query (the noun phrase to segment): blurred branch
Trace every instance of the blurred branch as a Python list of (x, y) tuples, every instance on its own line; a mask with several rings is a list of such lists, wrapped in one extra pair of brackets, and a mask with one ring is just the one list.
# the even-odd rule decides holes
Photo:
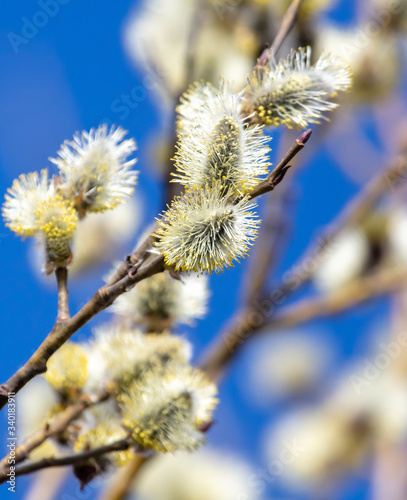
[(273, 267), (276, 263), (281, 252), (283, 240), (285, 241), (289, 224), (287, 217), (289, 211), (287, 205), (290, 198), (291, 186), (292, 183), (285, 181), (273, 196), (267, 197), (259, 233), (256, 244), (252, 250), (252, 255), (248, 262), (248, 267), (245, 273), (243, 285), (243, 296), (245, 303), (251, 303), (261, 296), (264, 290), (266, 280), (269, 279)]
[[(191, 24), (189, 30), (186, 50), (185, 65), (185, 79), (184, 90), (186, 90), (193, 80), (195, 71), (196, 50), (198, 38), (201, 32), (201, 28), (204, 20), (204, 8), (207, 0), (195, 0), (194, 10)], [(183, 91), (181, 91), (179, 97), (181, 97)], [(177, 102), (180, 101), (178, 97)]]
[(373, 464), (372, 485), (372, 500), (386, 500), (390, 498), (393, 500), (405, 500), (407, 497), (407, 473), (406, 450), (403, 443), (381, 443), (375, 445), (375, 455)]
[[(42, 444), (46, 439), (59, 433), (66, 429), (70, 422), (77, 418), (84, 410), (99, 403), (104, 401), (110, 397), (111, 391), (107, 389), (103, 389), (99, 394), (93, 395), (82, 395), (78, 401), (68, 407), (56, 417), (47, 423), (40, 429), (33, 434), (21, 445), (15, 449), (14, 464), (24, 460), (29, 456), (30, 452)], [(9, 455), (6, 455), (0, 462), (0, 476), (4, 471), (1, 469), (7, 468)]]
[(321, 297), (305, 299), (284, 308), (279, 312), (273, 314), (273, 302), (266, 299), (257, 304), (253, 304), (238, 315), (217, 339), (201, 362), (200, 367), (213, 379), (218, 379), (227, 364), (235, 355), (242, 344), (256, 333), (267, 328), (268, 332), (297, 325), (315, 319), (337, 314), (354, 307), (361, 303), (379, 296), (394, 292), (406, 286), (407, 282), (407, 269), (394, 268), (381, 270), (368, 276), (360, 278), (336, 291)]
[(131, 488), (134, 479), (143, 465), (145, 464), (148, 458), (138, 455), (137, 455), (124, 466), (120, 469), (114, 477), (112, 485), (102, 492), (98, 500), (124, 500), (127, 496)]
[(70, 316), (69, 311), (68, 297), (67, 280), (68, 273), (66, 267), (61, 268), (57, 268), (55, 271), (57, 281), (58, 291), (58, 309), (57, 322), (63, 322), (68, 320)]
[(399, 155), (391, 164), (371, 180), (366, 187), (345, 209), (338, 222), (337, 232), (343, 227), (359, 223), (372, 209), (381, 197), (404, 181), (407, 175), (407, 158), (403, 155)]
[[(134, 444), (133, 440), (129, 437), (127, 437), (106, 445), (87, 451), (62, 457), (53, 457), (41, 459), (41, 460), (16, 467), (15, 472), (15, 476), (25, 475), (43, 469), (54, 467), (59, 467), (69, 465), (81, 464), (92, 458), (96, 458), (104, 454), (113, 452), (126, 450)], [(5, 482), (8, 478), (7, 473), (2, 471), (0, 474), (0, 484)]]
[(114, 274), (107, 283), (107, 286), (110, 286), (116, 283), (125, 277), (130, 271), (134, 272), (138, 270), (145, 261), (149, 254), (149, 251), (152, 247), (157, 238), (155, 236), (155, 231), (157, 228), (157, 224), (153, 231), (134, 251), (131, 255), (128, 255)]
[(278, 287), (282, 295), (286, 296), (293, 292), (298, 290), (309, 281), (316, 267), (310, 264), (318, 261), (331, 243), (344, 229), (360, 223), (370, 212), (378, 202), (389, 190), (394, 189), (401, 183), (404, 182), (407, 176), (407, 158), (403, 155), (399, 155), (395, 160), (369, 182), (365, 188), (348, 203), (333, 223), (328, 228), (324, 230), (322, 236), (311, 243), (297, 263), (292, 266), (293, 272), (289, 271), (288, 274), (295, 274), (296, 282), (294, 289), (290, 280), (287, 280)]
[(386, 294), (395, 292), (405, 287), (407, 283), (407, 268), (402, 269), (395, 267), (396, 268), (383, 269), (372, 274), (358, 279), (344, 286), (340, 289), (320, 297), (302, 300), (295, 304), (286, 307), (271, 319), (265, 322), (263, 328), (283, 328), (290, 327), (317, 318), (334, 315), (347, 310), (364, 302)]
[(282, 21), (280, 29), (271, 46), (268, 50), (268, 60), (274, 57), (278, 52), (282, 44), (296, 23), (298, 18), (299, 13), (303, 0), (293, 0), (288, 9)]
[[(285, 178), (282, 185), (273, 196), (267, 197), (263, 209), (262, 222), (256, 244), (252, 250), (251, 257), (248, 262), (248, 266), (245, 272), (244, 280), (242, 285), (244, 304), (249, 304), (260, 298), (265, 290), (267, 281), (271, 278), (273, 268), (276, 264), (288, 234), (289, 218), (292, 214), (288, 206), (289, 202), (292, 198), (293, 183), (294, 175), (290, 175), (288, 179)], [(285, 133), (279, 144), (279, 151), (283, 150), (287, 148), (287, 141), (292, 140)], [(295, 168), (294, 173), (299, 171)]]
[(54, 500), (60, 498), (59, 494), (62, 486), (67, 479), (70, 471), (67, 469), (60, 468), (62, 469), (45, 469), (37, 474), (30, 482), (28, 491), (23, 496), (22, 500)]

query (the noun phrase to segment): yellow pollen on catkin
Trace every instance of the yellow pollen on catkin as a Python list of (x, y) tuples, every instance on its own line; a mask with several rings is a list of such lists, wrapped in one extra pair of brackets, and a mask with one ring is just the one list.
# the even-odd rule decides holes
[(59, 195), (47, 199), (40, 203), (35, 213), (38, 225), (38, 229), (44, 233), (47, 239), (60, 238), (64, 238), (69, 239), (73, 237), (77, 224), (78, 218), (72, 203)]
[(47, 365), (47, 371), (44, 376), (48, 383), (57, 390), (68, 391), (71, 389), (79, 389), (83, 387), (87, 378), (87, 356), (85, 350), (79, 344), (71, 343), (66, 343), (55, 353), (51, 357)]
[(48, 262), (65, 262), (70, 258), (71, 252), (71, 244), (77, 224), (78, 218), (77, 213), (73, 205), (70, 201), (66, 200), (60, 195), (56, 195), (48, 198), (40, 203), (35, 213), (36, 221), (38, 230), (44, 235), (47, 258)]

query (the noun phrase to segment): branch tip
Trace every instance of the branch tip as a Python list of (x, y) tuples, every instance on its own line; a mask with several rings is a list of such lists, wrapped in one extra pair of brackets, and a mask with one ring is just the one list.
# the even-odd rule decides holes
[(312, 129), (308, 129), (300, 135), (296, 141), (297, 141), (298, 145), (302, 146), (306, 144), (311, 136), (312, 134)]

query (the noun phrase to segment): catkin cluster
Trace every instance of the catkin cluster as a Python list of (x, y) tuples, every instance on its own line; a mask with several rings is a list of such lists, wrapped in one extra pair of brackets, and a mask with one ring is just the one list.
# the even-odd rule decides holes
[(350, 71), (339, 58), (324, 53), (315, 65), (311, 65), (311, 48), (291, 52), (287, 59), (279, 62), (271, 59), (258, 65), (249, 78), (247, 88), (239, 94), (233, 94), (228, 84), (222, 81), (217, 89), (210, 84), (200, 83), (194, 84), (184, 95), (178, 108), (178, 140), (175, 161), (176, 171), (174, 181), (183, 184), (186, 194), (174, 200), (159, 222), (157, 250), (163, 253), (167, 265), (176, 270), (206, 272), (221, 272), (246, 256), (256, 237), (260, 222), (254, 210), (257, 206), (250, 201), (250, 192), (268, 172), (268, 138), (264, 133), (264, 127), (277, 126), (304, 128), (310, 123), (319, 123), (325, 112), (335, 109), (338, 105), (328, 100), (351, 86)]
[[(127, 448), (82, 464), (88, 473), (91, 468), (95, 474), (124, 463), (137, 451), (151, 449), (163, 452), (191, 451), (203, 444), (217, 403), (217, 389), (205, 374), (191, 365), (191, 345), (172, 331), (178, 324), (189, 324), (205, 315), (208, 301), (207, 277), (192, 274), (220, 272), (246, 256), (256, 237), (260, 222), (251, 199), (251, 190), (269, 174), (268, 143), (270, 139), (264, 132), (267, 126), (304, 127), (310, 123), (317, 123), (337, 105), (328, 100), (351, 85), (350, 72), (339, 59), (325, 54), (312, 66), (310, 62), (311, 52), (309, 48), (292, 52), (285, 61), (263, 60), (249, 77), (247, 87), (238, 94), (232, 92), (230, 85), (222, 80), (217, 88), (207, 83), (196, 83), (183, 95), (178, 110), (174, 182), (180, 183), (186, 192), (174, 200), (159, 220), (155, 246), (149, 253), (161, 253), (170, 272), (153, 276), (118, 298), (111, 309), (114, 314), (113, 321), (98, 328), (89, 342), (64, 344), (49, 360), (45, 379), (55, 398), (46, 415), (52, 419), (84, 394), (92, 394), (105, 387), (111, 396), (104, 402), (86, 411), (56, 438), (57, 443), (72, 446), (78, 453), (123, 440), (129, 444)], [(9, 189), (3, 208), (3, 217), (11, 230), (23, 237), (35, 236), (42, 242), (46, 255), (46, 272), (68, 265), (72, 258), (72, 245), (77, 222), (91, 212), (103, 212), (114, 208), (131, 195), (137, 180), (137, 172), (131, 169), (136, 160), (128, 158), (137, 149), (133, 139), (123, 139), (126, 133), (120, 128), (102, 126), (95, 130), (75, 135), (73, 141), (64, 142), (54, 162), (59, 174), (50, 178), (47, 170), (20, 176)]]
[(136, 160), (128, 160), (128, 156), (135, 152), (136, 146), (134, 139), (122, 140), (127, 133), (119, 127), (108, 130), (105, 124), (94, 130), (75, 135), (73, 141), (65, 141), (58, 153), (58, 159), (49, 158), (58, 168), (58, 175), (49, 177), (48, 169), (23, 175), (16, 179), (6, 195), (2, 213), (8, 227), (18, 235), (25, 237), (36, 236), (45, 250), (45, 264), (44, 269), (48, 274), (58, 267), (64, 267), (72, 261), (72, 247), (78, 220), (84, 218), (87, 213), (109, 210), (120, 204), (132, 194), (137, 180), (137, 172), (131, 169)]
[[(217, 388), (205, 374), (191, 365), (192, 347), (183, 337), (170, 332), (177, 324), (188, 323), (204, 316), (209, 295), (206, 276), (181, 276), (182, 281), (174, 280), (168, 273), (147, 278), (136, 294), (134, 289), (112, 310), (114, 314), (112, 322), (99, 326), (88, 341), (79, 343), (67, 342), (50, 358), (44, 378), (53, 394), (52, 403), (45, 409), (41, 426), (47, 420), (56, 418), (68, 405), (76, 403), (84, 394), (96, 394), (103, 389), (110, 391), (108, 400), (88, 409), (65, 431), (54, 437), (55, 446), (70, 445), (76, 453), (80, 453), (125, 440), (128, 444), (127, 449), (103, 455), (87, 462), (75, 469), (75, 473), (82, 482), (113, 467), (119, 467), (133, 457), (135, 452), (151, 449), (163, 452), (192, 451), (205, 443), (205, 430), (211, 422), (213, 412), (217, 403)], [(188, 298), (188, 315), (184, 310), (185, 304), (181, 297)], [(48, 456), (48, 447), (41, 447), (42, 456)], [(152, 324), (157, 329), (152, 332)]]

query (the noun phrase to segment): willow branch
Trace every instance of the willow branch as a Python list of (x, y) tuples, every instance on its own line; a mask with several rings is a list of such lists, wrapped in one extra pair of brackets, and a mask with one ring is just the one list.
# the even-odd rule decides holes
[(265, 322), (263, 328), (284, 328), (293, 326), (318, 318), (334, 315), (352, 308), (364, 302), (378, 297), (384, 295), (396, 292), (404, 288), (407, 283), (407, 268), (401, 269), (396, 267), (392, 269), (384, 269), (367, 276), (360, 278), (338, 290), (329, 294), (320, 297), (302, 300), (296, 304), (291, 305), (284, 308), (271, 319)]
[[(30, 452), (39, 446), (50, 437), (58, 434), (67, 428), (70, 423), (75, 419), (86, 409), (99, 403), (104, 401), (110, 397), (111, 391), (107, 389), (103, 389), (99, 394), (93, 395), (82, 395), (78, 401), (68, 407), (55, 418), (47, 423), (40, 429), (33, 434), (21, 445), (15, 448), (14, 463), (18, 463), (24, 460), (29, 456)], [(0, 462), (0, 476), (3, 468), (7, 468), (9, 455), (6, 455)]]
[[(106, 445), (87, 451), (62, 457), (54, 457), (46, 458), (30, 463), (15, 468), (15, 476), (25, 475), (33, 472), (47, 468), (81, 464), (92, 458), (96, 458), (104, 454), (113, 452), (126, 450), (134, 444), (133, 440), (129, 437), (127, 437)], [(0, 475), (0, 483), (6, 482), (8, 478), (7, 473), (2, 472)]]
[(47, 362), (54, 352), (60, 348), (70, 337), (99, 312), (110, 306), (117, 297), (139, 282), (159, 272), (163, 271), (164, 267), (164, 257), (160, 255), (141, 268), (135, 266), (119, 281), (111, 285), (104, 286), (99, 289), (88, 303), (84, 305), (80, 311), (71, 318), (62, 323), (56, 323), (51, 331), (39, 347), (26, 363), (5, 383), (0, 388), (0, 408), (4, 407), (8, 400), (8, 393), (16, 393), (37, 375), (46, 371), (46, 366)]
[(401, 154), (388, 166), (368, 183), (366, 187), (345, 209), (340, 217), (335, 230), (337, 232), (343, 227), (359, 223), (371, 210), (382, 196), (386, 194), (389, 190), (396, 188), (400, 184), (404, 182), (407, 176), (407, 160), (405, 155)]
[(63, 267), (64, 268), (57, 268), (55, 271), (57, 281), (58, 293), (58, 309), (57, 322), (63, 322), (68, 320), (70, 316), (69, 311), (68, 297), (67, 280), (68, 275), (67, 268)]
[(145, 261), (149, 254), (149, 250), (153, 247), (154, 243), (157, 239), (155, 235), (155, 231), (158, 227), (156, 225), (152, 232), (140, 245), (132, 254), (127, 256), (114, 274), (107, 283), (107, 286), (113, 285), (122, 279), (131, 271), (137, 271)]
[[(9, 392), (17, 392), (36, 375), (46, 370), (46, 363), (50, 356), (82, 326), (96, 314), (107, 307), (122, 293), (128, 288), (145, 278), (163, 270), (163, 260), (162, 256), (156, 258), (148, 265), (142, 268), (149, 250), (155, 241), (155, 237), (153, 233), (136, 251), (125, 260), (106, 286), (97, 291), (92, 299), (71, 319), (69, 317), (67, 283), (67, 269), (57, 269), (58, 295), (58, 320), (52, 331), (27, 363), (10, 378), (0, 389), (0, 406), (4, 406)], [(59, 458), (48, 458), (16, 468), (16, 476), (26, 474), (46, 468), (78, 464), (106, 453), (127, 449), (131, 444), (130, 437), (90, 451)], [(38, 446), (50, 436), (61, 431), (88, 406), (95, 403), (85, 398), (62, 413), (58, 419), (33, 435), (21, 446), (16, 451), (16, 461), (24, 460), (32, 449)], [(289, 167), (289, 163), (304, 146), (311, 134), (310, 129), (297, 139), (287, 154), (267, 178), (249, 193), (251, 199), (273, 190), (283, 179)], [(269, 57), (277, 53), (281, 45), (296, 21), (302, 0), (294, 0), (283, 20), (282, 26), (269, 51)], [(142, 457), (135, 457), (124, 471), (120, 488), (116, 485), (109, 495), (109, 499), (123, 499), (134, 477), (147, 459)], [(0, 482), (7, 480), (7, 474), (4, 470), (0, 472)]]
[[(306, 130), (294, 143), (283, 159), (271, 173), (266, 180), (261, 183), (250, 193), (249, 197), (252, 199), (265, 193), (274, 190), (277, 184), (281, 182), (289, 168), (288, 164), (305, 145), (311, 135), (312, 130)], [(147, 459), (137, 455), (127, 466), (120, 471), (110, 489), (105, 492), (103, 492), (99, 500), (122, 500), (126, 497), (134, 479)], [(274, 53), (278, 52), (279, 46), (292, 28), (296, 20), (301, 1), (295, 0), (291, 6), (284, 19), (288, 21), (282, 27), (278, 36), (280, 40), (275, 40), (272, 46)], [(192, 62), (193, 50), (189, 49), (187, 56), (187, 65), (189, 77), (186, 82), (190, 83), (192, 73)], [(202, 14), (199, 9), (202, 9), (203, 2), (199, 2), (195, 14), (195, 19), (193, 24), (197, 23), (197, 13)], [(195, 44), (196, 41), (196, 32), (193, 39), (191, 35), (191, 38)], [(149, 243), (153, 246), (154, 238)], [(122, 263), (124, 273), (126, 267)], [(294, 14), (294, 18), (290, 19)], [(190, 44), (191, 48), (194, 44)], [(169, 176), (168, 181), (171, 181)], [(111, 279), (114, 281), (115, 277)]]
[(354, 307), (368, 300), (402, 289), (407, 283), (407, 269), (394, 268), (381, 270), (373, 274), (360, 278), (338, 290), (322, 297), (301, 300), (274, 313), (273, 301), (266, 299), (249, 307), (233, 320), (223, 333), (218, 337), (203, 359), (200, 366), (212, 379), (218, 379), (228, 363), (235, 355), (244, 342), (257, 333), (266, 329), (269, 332), (298, 325), (315, 319), (334, 315)]

